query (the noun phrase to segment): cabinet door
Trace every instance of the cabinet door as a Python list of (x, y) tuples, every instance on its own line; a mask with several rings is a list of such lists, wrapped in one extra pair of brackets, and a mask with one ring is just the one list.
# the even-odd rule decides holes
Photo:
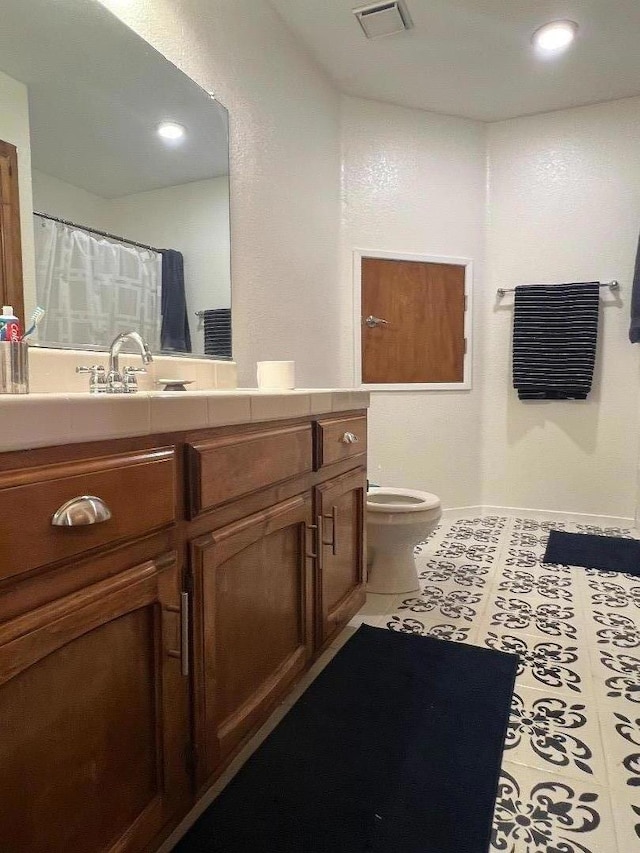
[(188, 679), (183, 676), (181, 615), (179, 578), (175, 560), (171, 556), (145, 563), (0, 625), (0, 848), (7, 853), (128, 853), (143, 850), (179, 808), (185, 807), (190, 792), (185, 763), (188, 728)]
[(364, 512), (366, 488), (366, 473), (362, 468), (328, 481), (316, 487), (316, 513), (322, 541), (319, 553), (316, 581), (316, 609), (317, 615), (316, 638), (319, 647), (341, 629), (360, 608), (365, 601), (364, 578)]
[(195, 589), (194, 600), (199, 603), (194, 612), (194, 660), (198, 778), (201, 783), (210, 778), (246, 736), (263, 722), (273, 704), (285, 691), (311, 655), (313, 640), (312, 609), (313, 587), (310, 525), (312, 517), (311, 495), (307, 494), (284, 502), (193, 541), (191, 547)]

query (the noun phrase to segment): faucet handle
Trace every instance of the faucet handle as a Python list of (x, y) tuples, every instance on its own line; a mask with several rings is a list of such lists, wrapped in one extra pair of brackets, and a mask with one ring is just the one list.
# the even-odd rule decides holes
[(136, 374), (141, 373), (148, 373), (145, 367), (134, 367), (130, 366), (124, 368), (122, 376), (123, 382), (123, 389), (125, 393), (134, 393), (138, 391), (138, 386)]
[(106, 393), (107, 389), (107, 385), (105, 369), (103, 365), (93, 365), (89, 367), (83, 366), (76, 366), (76, 374), (90, 374), (90, 393)]

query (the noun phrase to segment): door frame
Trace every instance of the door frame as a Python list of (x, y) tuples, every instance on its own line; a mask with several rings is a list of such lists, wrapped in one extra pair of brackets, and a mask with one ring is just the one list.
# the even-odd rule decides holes
[[(468, 258), (354, 248), (352, 252), (353, 262), (353, 333), (354, 355), (354, 386), (365, 390), (378, 391), (449, 391), (472, 390), (473, 340), (473, 260)], [(464, 335), (466, 342), (466, 349), (463, 362), (463, 378), (461, 382), (443, 383), (399, 383), (367, 384), (362, 382), (361, 323), (361, 264), (363, 258), (371, 258), (418, 262), (449, 264), (465, 267), (465, 294)]]

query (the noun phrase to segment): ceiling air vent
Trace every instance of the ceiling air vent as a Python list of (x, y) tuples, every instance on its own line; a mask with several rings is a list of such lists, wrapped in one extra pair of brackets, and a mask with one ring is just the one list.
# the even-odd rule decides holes
[(394, 34), (411, 28), (413, 23), (404, 2), (398, 0), (394, 2), (380, 2), (357, 8), (352, 10), (362, 28), (366, 37), (372, 39)]

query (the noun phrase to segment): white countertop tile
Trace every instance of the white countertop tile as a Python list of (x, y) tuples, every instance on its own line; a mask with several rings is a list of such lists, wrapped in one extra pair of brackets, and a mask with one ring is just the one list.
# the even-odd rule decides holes
[(90, 441), (282, 419), (365, 408), (369, 406), (369, 393), (350, 389), (297, 389), (290, 391), (266, 391), (253, 388), (220, 389), (180, 392), (141, 391), (134, 395), (95, 395), (87, 393), (37, 393), (26, 395), (0, 395), (0, 451), (6, 451)]

